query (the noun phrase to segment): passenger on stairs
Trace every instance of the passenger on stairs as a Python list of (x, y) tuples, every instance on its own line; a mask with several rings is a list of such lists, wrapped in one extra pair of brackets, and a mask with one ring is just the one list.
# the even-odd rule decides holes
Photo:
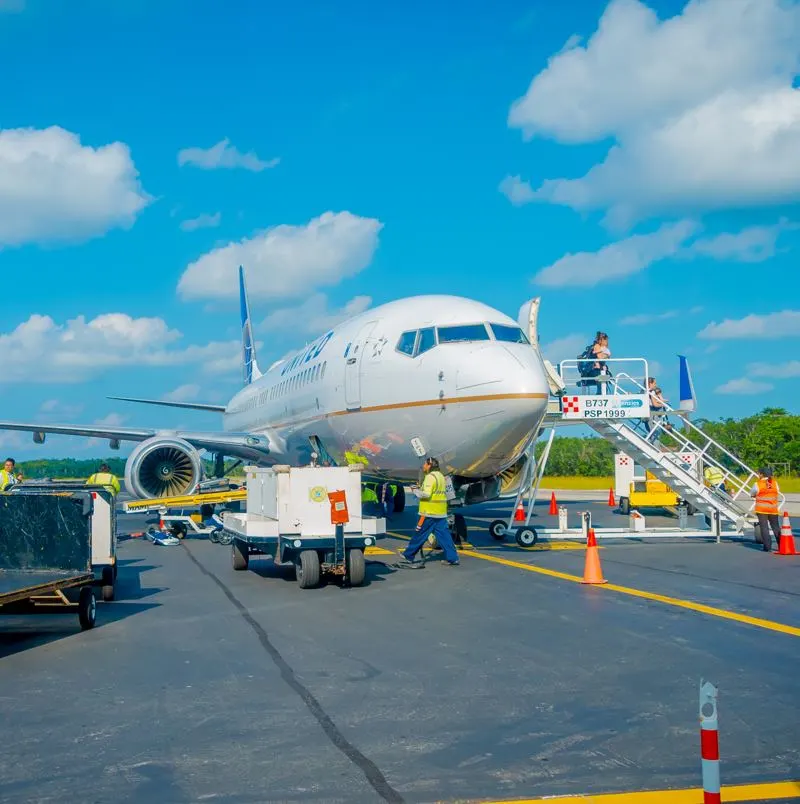
[[(668, 408), (668, 401), (663, 395), (662, 389), (657, 386), (657, 382), (655, 377), (649, 377), (647, 383), (651, 414), (651, 418), (644, 421), (645, 422), (648, 433), (651, 434), (655, 425), (652, 421), (653, 416), (663, 417), (663, 428), (670, 432), (674, 429), (666, 416)], [(648, 435), (648, 440), (651, 440), (650, 435)]]
[(758, 471), (759, 476), (756, 483), (752, 488), (750, 493), (755, 499), (755, 512), (758, 518), (762, 546), (764, 551), (769, 552), (771, 548), (770, 526), (779, 547), (780, 543), (779, 500), (780, 489), (770, 468), (763, 468)]

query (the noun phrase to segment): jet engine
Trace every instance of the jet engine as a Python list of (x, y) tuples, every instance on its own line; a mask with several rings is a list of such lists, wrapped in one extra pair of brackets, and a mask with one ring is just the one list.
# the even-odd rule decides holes
[(132, 452), (127, 460), (125, 474), (125, 483), (129, 491), (137, 498), (148, 498), (181, 495), (191, 493), (203, 477), (203, 467), (198, 451), (183, 439), (156, 436), (141, 442)]

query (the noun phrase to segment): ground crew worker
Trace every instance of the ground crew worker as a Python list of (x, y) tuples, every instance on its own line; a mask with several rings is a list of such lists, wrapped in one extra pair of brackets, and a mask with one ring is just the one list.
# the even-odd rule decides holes
[(757, 514), (763, 550), (767, 552), (771, 551), (771, 544), (770, 525), (775, 536), (778, 547), (780, 543), (779, 500), (780, 490), (770, 468), (763, 468), (759, 470), (759, 476), (756, 483), (752, 488), (750, 493), (755, 499), (755, 513)]
[(423, 466), (425, 476), (421, 490), (417, 494), (419, 501), (419, 518), (414, 535), (402, 554), (404, 560), (394, 565), (401, 568), (418, 568), (424, 566), (424, 562), (414, 559), (430, 535), (434, 534), (445, 555), (446, 566), (458, 566), (460, 562), (447, 522), (447, 509), (446, 482), (436, 458), (428, 457)]
[(727, 493), (722, 470), (716, 466), (711, 465), (707, 465), (704, 470), (704, 479), (709, 488)]
[(383, 512), (376, 492), (373, 484), (365, 482), (362, 486), (361, 500), (362, 506), (362, 513), (369, 515), (380, 516)]
[(381, 501), (383, 508), (384, 515), (386, 519), (390, 519), (394, 511), (394, 500), (397, 493), (397, 485), (385, 482), (381, 486)]
[(7, 458), (4, 463), (4, 467), (0, 471), (0, 491), (4, 491), (11, 488), (11, 487), (19, 482), (21, 478), (21, 474), (15, 474), (16, 465), (14, 458)]
[(109, 493), (114, 497), (120, 492), (120, 485), (118, 480), (115, 475), (111, 472), (110, 468), (107, 463), (102, 463), (98, 472), (91, 475), (87, 480), (87, 485), (99, 485), (104, 486)]

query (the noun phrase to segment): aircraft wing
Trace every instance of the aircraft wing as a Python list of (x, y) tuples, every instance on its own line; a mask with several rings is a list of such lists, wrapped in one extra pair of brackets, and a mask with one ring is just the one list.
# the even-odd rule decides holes
[(159, 436), (181, 438), (199, 450), (206, 450), (244, 459), (263, 459), (270, 451), (270, 441), (266, 436), (232, 432), (213, 432), (173, 430), (161, 430), (146, 428), (106, 427), (99, 425), (71, 425), (43, 424), (0, 421), (0, 430), (10, 430), (30, 432), (34, 434), (34, 440), (39, 443), (43, 442), (45, 434), (52, 434), (101, 438), (117, 441), (140, 442), (152, 437)]

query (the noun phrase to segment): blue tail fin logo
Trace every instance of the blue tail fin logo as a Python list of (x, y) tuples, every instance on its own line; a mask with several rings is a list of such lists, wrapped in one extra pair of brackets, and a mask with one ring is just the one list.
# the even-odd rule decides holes
[(679, 378), (680, 400), (679, 409), (686, 411), (696, 411), (696, 397), (688, 360), (685, 356), (679, 355)]
[(242, 334), (242, 348), (243, 376), (244, 384), (247, 385), (262, 376), (257, 364), (255, 344), (253, 338), (251, 317), (245, 283), (244, 269), (240, 265), (239, 271), (240, 306), (241, 310)]

